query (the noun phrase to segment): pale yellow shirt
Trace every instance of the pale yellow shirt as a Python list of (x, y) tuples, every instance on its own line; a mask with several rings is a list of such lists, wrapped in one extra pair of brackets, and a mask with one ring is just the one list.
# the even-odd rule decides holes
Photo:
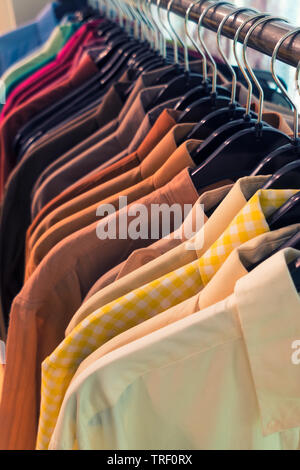
[(287, 264), (300, 255), (299, 251), (288, 249), (279, 252), (238, 281), (231, 296), (201, 312), (187, 317), (109, 354), (94, 363), (79, 376), (68, 389), (50, 445), (50, 449), (105, 449), (128, 450), (135, 449), (188, 450), (300, 450), (300, 380), (299, 365), (295, 362), (296, 352), (293, 347), (300, 338), (300, 298), (291, 278)]

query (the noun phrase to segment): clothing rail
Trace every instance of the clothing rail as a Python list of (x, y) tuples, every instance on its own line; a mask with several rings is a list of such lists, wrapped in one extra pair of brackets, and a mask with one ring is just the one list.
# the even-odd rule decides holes
[[(270, 56), (279, 40), (288, 32), (296, 28), (290, 24), (273, 21), (259, 26), (254, 31), (249, 40), (249, 47)], [(300, 34), (295, 35), (285, 41), (278, 54), (278, 60), (295, 67), (297, 66), (300, 60)], [(203, 21), (203, 25), (207, 28), (213, 31), (217, 31), (219, 25), (223, 18), (232, 11), (233, 13), (236, 8), (234, 5), (217, 5), (208, 12)], [(238, 13), (228, 20), (223, 28), (223, 35), (229, 38), (233, 39), (236, 31), (240, 25), (255, 13), (247, 12), (249, 13)], [(187, 9), (191, 3), (191, 0), (174, 0), (171, 11), (177, 15), (184, 18)], [(195, 5), (189, 16), (190, 20), (197, 23), (200, 15), (205, 8), (216, 3), (213, 1), (206, 1), (199, 5)], [(243, 29), (240, 35), (240, 42), (243, 42), (247, 32), (254, 23), (250, 21)], [(169, 0), (161, 0), (160, 7), (166, 10)], [(157, 0), (150, 0), (153, 4), (157, 5)], [(129, 0), (131, 7), (135, 0)]]

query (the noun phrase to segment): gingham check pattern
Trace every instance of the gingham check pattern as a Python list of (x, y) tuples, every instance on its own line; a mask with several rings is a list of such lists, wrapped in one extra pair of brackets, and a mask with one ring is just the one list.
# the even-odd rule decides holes
[(43, 363), (42, 368), (42, 392), (39, 427), (37, 441), (37, 449), (47, 449), (56, 423), (63, 398), (72, 378), (81, 362), (88, 356), (111, 338), (198, 293), (213, 276), (234, 248), (262, 233), (269, 231), (265, 217), (278, 208), (297, 191), (266, 190), (257, 192), (235, 218), (223, 234), (212, 246), (202, 258), (143, 286), (101, 308), (82, 321)]
[(282, 206), (296, 191), (290, 190), (260, 190), (253, 196), (240, 212), (218, 240), (213, 244), (199, 260), (199, 269), (204, 286), (208, 283), (222, 265), (233, 249), (239, 246), (245, 242), (261, 234), (270, 231), (266, 220), (274, 211)]

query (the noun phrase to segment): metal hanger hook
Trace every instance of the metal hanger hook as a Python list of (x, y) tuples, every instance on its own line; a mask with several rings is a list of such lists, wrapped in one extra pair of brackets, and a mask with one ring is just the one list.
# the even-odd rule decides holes
[(252, 68), (249, 63), (247, 55), (247, 49), (249, 40), (251, 35), (258, 26), (262, 24), (265, 24), (271, 21), (279, 21), (288, 22), (288, 20), (284, 18), (280, 17), (268, 16), (269, 17), (258, 20), (249, 30), (246, 35), (243, 46), (243, 58), (248, 72), (252, 78), (257, 87), (259, 91), (259, 102), (258, 119), (257, 123), (260, 124), (262, 121), (263, 108), (264, 98), (264, 92)]
[[(212, 93), (216, 93), (217, 87), (217, 66), (215, 61), (207, 46), (204, 41), (202, 36), (203, 26), (203, 21), (205, 17), (209, 10), (213, 8), (216, 9), (220, 6), (225, 4), (226, 5), (230, 4), (226, 1), (222, 1), (220, 2), (216, 2), (212, 5), (210, 5), (204, 9), (204, 10), (200, 16), (198, 23), (198, 38), (202, 47), (209, 58), (212, 65), (213, 72), (212, 75)], [(209, 0), (204, 0), (207, 1)]]
[(174, 47), (174, 60), (176, 64), (179, 64), (178, 49), (178, 42), (181, 44), (184, 49), (185, 46), (183, 42), (178, 35), (175, 30), (171, 23), (170, 18), (171, 8), (174, 1), (175, 0), (171, 0), (168, 2), (167, 9), (167, 18), (169, 26), (174, 36), (173, 35)]
[(132, 17), (133, 22), (134, 26), (134, 34), (135, 38), (140, 40), (141, 39), (140, 32), (140, 18), (137, 10), (137, 6), (138, 5), (134, 4), (132, 0), (129, 0), (127, 6), (127, 8), (129, 12)]
[[(169, 35), (169, 32), (164, 23), (164, 21), (161, 16), (161, 12), (162, 10), (160, 6), (161, 0), (157, 0), (156, 5), (157, 6), (158, 18), (163, 30)], [(162, 38), (163, 56), (165, 58), (167, 58), (166, 38), (162, 32)]]
[(233, 50), (236, 61), (238, 66), (246, 81), (248, 90), (246, 109), (246, 114), (249, 115), (251, 110), (251, 105), (253, 88), (252, 83), (247, 73), (244, 65), (238, 56), (237, 46), (239, 39), (240, 33), (246, 25), (254, 20), (260, 19), (270, 15), (266, 13), (262, 13), (258, 14), (257, 11), (249, 8), (248, 11), (257, 12), (252, 17), (244, 21), (237, 30), (234, 38), (233, 45)]
[(218, 28), (217, 35), (217, 43), (218, 49), (225, 63), (229, 69), (232, 76), (232, 87), (231, 100), (231, 104), (234, 104), (236, 100), (237, 78), (236, 72), (226, 56), (222, 48), (221, 41), (221, 37), (223, 28), (228, 19), (234, 16), (234, 17), (238, 14), (249, 11), (256, 11), (245, 7), (241, 7), (236, 9), (232, 12), (225, 16), (221, 22)]
[(193, 38), (191, 34), (189, 33), (188, 28), (189, 15), (194, 6), (199, 5), (197, 4), (202, 3), (203, 0), (198, 0), (193, 2), (189, 5), (189, 6), (186, 11), (185, 18), (185, 32), (187, 36), (190, 40), (197, 51), (198, 51), (202, 58), (203, 76), (203, 80), (207, 82), (207, 61), (206, 57), (204, 53)]
[[(143, 11), (145, 15), (145, 18), (149, 27), (150, 39), (150, 43), (152, 43), (153, 50), (157, 48), (157, 42), (156, 27), (153, 21), (153, 18), (152, 13), (149, 6), (149, 0), (143, 0), (144, 6)], [(144, 11), (144, 7), (146, 11), (145, 13)]]
[(134, 8), (136, 8), (136, 11), (139, 18), (140, 30), (140, 36), (142, 41), (146, 41), (147, 39), (147, 31), (146, 33), (147, 28), (149, 28), (149, 25), (145, 17), (144, 10), (143, 12), (142, 5), (142, 0), (136, 0), (136, 1), (134, 4)]
[[(289, 102), (293, 108), (294, 112), (294, 140), (297, 141), (298, 139), (299, 115), (298, 107), (294, 100), (291, 98), (285, 89), (278, 76), (275, 69), (278, 53), (283, 43), (290, 37), (296, 35), (300, 32), (300, 28), (296, 28), (296, 29), (285, 34), (279, 41), (276, 45), (273, 52), (271, 62), (271, 69), (273, 78), (277, 85), (280, 89), (283, 94)], [(296, 81), (296, 86), (299, 93), (299, 84), (299, 79), (300, 63), (299, 61), (296, 71), (295, 79)]]
[(154, 29), (155, 35), (155, 45), (156, 49), (162, 52), (160, 36), (161, 32), (156, 20), (155, 19), (152, 12), (151, 7), (152, 3), (151, 0), (147, 0), (147, 7), (149, 14), (149, 15), (151, 18), (151, 23)]
[(295, 79), (296, 81), (296, 87), (298, 91), (298, 92), (300, 96), (300, 85), (299, 81), (300, 69), (300, 60), (297, 66)]

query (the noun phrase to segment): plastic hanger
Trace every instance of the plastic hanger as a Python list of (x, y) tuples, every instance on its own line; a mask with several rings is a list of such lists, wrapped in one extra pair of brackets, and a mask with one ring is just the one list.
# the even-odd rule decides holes
[(281, 249), (289, 248), (293, 248), (299, 250), (300, 250), (300, 231), (299, 231), (291, 237), (285, 244), (281, 246)]
[(202, 33), (203, 29), (202, 25), (205, 17), (209, 10), (213, 8), (216, 10), (220, 5), (227, 4), (229, 2), (218, 2), (205, 8), (200, 16), (198, 24), (198, 38), (206, 54), (209, 58), (213, 68), (213, 74), (211, 91), (208, 96), (202, 97), (193, 102), (184, 109), (182, 105), (188, 101), (186, 99), (182, 100), (176, 105), (175, 109), (184, 110), (179, 118), (178, 122), (195, 122), (202, 119), (204, 116), (217, 109), (222, 108), (230, 103), (230, 91), (221, 87), (217, 87), (217, 68), (216, 63), (212, 55), (208, 49), (202, 37)]
[[(298, 155), (298, 147), (299, 143), (298, 134), (299, 115), (298, 108), (294, 101), (289, 97), (285, 90), (281, 90), (285, 95), (287, 100), (291, 103), (294, 110), (294, 123), (293, 127), (294, 133), (294, 142), (292, 143), (292, 147), (289, 153), (279, 151), (275, 156), (267, 156), (255, 170), (254, 174), (266, 174), (275, 172), (266, 183), (262, 189), (279, 189), (300, 188), (300, 159)], [(296, 71), (296, 85), (300, 95), (299, 83), (300, 61)], [(293, 34), (300, 31), (300, 29), (290, 33)], [(285, 39), (279, 42), (282, 44)], [(278, 51), (278, 47), (274, 49)], [(274, 75), (276, 75), (274, 71), (273, 69)]]
[[(147, 47), (143, 44), (141, 47), (135, 39), (136, 43), (126, 53), (124, 49), (119, 49), (119, 61), (111, 68), (111, 64), (102, 68), (104, 69), (94, 76), (83, 85), (69, 94), (64, 98), (40, 113), (28, 123), (21, 128), (15, 139), (14, 143), (16, 154), (23, 148), (26, 148), (39, 138), (48, 129), (52, 122), (56, 124), (63, 121), (74, 110), (78, 111), (83, 106), (85, 106), (105, 93), (113, 80), (117, 79), (123, 72), (130, 58), (134, 57), (135, 52), (142, 49), (146, 51)], [(119, 16), (120, 23), (123, 21), (120, 14)], [(136, 69), (137, 75), (142, 71)]]
[[(248, 90), (247, 104), (243, 118), (231, 121), (218, 128), (197, 148), (191, 153), (191, 157), (197, 165), (209, 158), (215, 150), (219, 148), (227, 139), (242, 130), (250, 127), (254, 127), (257, 121), (253, 116), (251, 111), (252, 89), (253, 91), (252, 83), (238, 55), (237, 46), (241, 31), (247, 24), (261, 18), (265, 18), (268, 14), (262, 13), (264, 14), (255, 14), (254, 16), (242, 23), (236, 32), (233, 43), (233, 52), (238, 66), (245, 80)], [(194, 178), (194, 184), (198, 184), (196, 175)], [(249, 9), (249, 11), (254, 11), (256, 10)]]
[[(202, 63), (203, 74), (202, 81), (194, 88), (190, 90), (180, 98), (178, 102), (175, 106), (175, 109), (183, 111), (195, 102), (201, 98), (209, 96), (213, 89), (213, 85), (208, 75), (207, 59), (205, 53), (206, 52), (211, 60), (212, 59), (211, 65), (213, 66), (213, 74), (215, 71), (215, 75), (216, 87), (217, 91), (226, 96), (230, 96), (230, 92), (225, 88), (223, 86), (217, 85), (217, 72), (214, 61), (207, 48), (200, 34), (200, 28), (198, 28), (198, 34), (199, 42), (203, 48), (203, 52), (194, 40), (192, 35), (189, 33), (188, 28), (189, 13), (196, 4), (202, 3), (202, 0), (198, 0), (190, 5), (186, 12), (185, 19), (185, 28), (186, 36), (190, 39), (196, 50), (201, 54), (203, 65)], [(229, 4), (226, 2), (222, 2), (222, 4)]]
[[(246, 267), (249, 272), (256, 268), (259, 265), (278, 252), (287, 248), (291, 248), (295, 249), (300, 250), (300, 231), (299, 231), (295, 233), (290, 237), (290, 238), (281, 245), (270, 254), (267, 256), (265, 256), (257, 262), (252, 264)], [(299, 286), (300, 288), (300, 283)]]
[[(98, 67), (101, 71), (100, 81), (104, 81), (112, 80), (115, 76), (118, 70), (124, 66), (130, 55), (142, 49), (148, 48), (148, 44), (142, 43), (134, 38), (130, 33), (130, 27), (128, 28), (126, 21), (124, 23), (124, 19), (128, 14), (130, 15), (131, 11), (128, 7), (117, 0), (111, 0), (118, 10), (120, 26), (122, 28), (127, 27), (127, 34), (124, 34), (114, 40), (109, 49), (101, 52), (99, 56), (95, 61)], [(130, 19), (134, 21), (134, 18)]]
[(284, 166), (274, 174), (270, 178), (264, 185), (263, 189), (286, 189), (295, 188), (300, 190), (300, 160), (296, 160)]
[[(202, 75), (194, 73), (190, 73), (185, 60), (185, 67), (184, 72), (173, 78), (167, 83), (166, 83), (156, 99), (149, 106), (148, 110), (154, 107), (171, 99), (182, 96), (183, 93), (189, 90), (194, 88), (201, 83), (202, 79)], [(167, 7), (167, 16), (168, 22), (172, 36), (173, 43), (174, 49), (174, 61), (176, 66), (179, 67), (178, 48), (178, 41), (182, 46), (185, 51), (186, 50), (186, 46), (180, 38), (173, 27), (170, 20), (170, 14), (172, 5), (175, 0), (170, 0)]]
[(161, 41), (161, 53), (165, 60), (168, 64), (172, 65), (172, 68), (168, 68), (160, 77), (158, 77), (154, 83), (154, 85), (160, 85), (167, 84), (177, 76), (182, 75), (185, 69), (182, 65), (178, 63), (174, 63), (175, 57), (175, 46), (173, 46), (173, 56), (172, 58), (168, 52), (166, 39), (166, 35), (170, 34), (164, 23), (163, 19), (161, 17), (161, 10), (160, 6), (161, 0), (156, 0), (157, 16), (157, 22), (155, 23), (160, 33)]
[[(189, 5), (188, 9), (186, 10), (185, 19), (184, 26), (185, 24), (185, 32), (186, 36), (191, 42), (200, 55), (202, 62), (202, 78), (195, 88), (193, 88), (186, 93), (182, 96), (180, 98), (174, 108), (176, 109), (183, 110), (192, 103), (196, 100), (204, 96), (208, 96), (212, 88), (211, 80), (208, 78), (208, 74), (207, 59), (204, 50), (202, 38), (200, 36), (199, 42), (203, 49), (203, 51), (194, 39), (192, 34), (190, 34), (188, 29), (189, 15), (194, 6), (198, 5), (203, 3), (203, 0), (197, 0)], [(185, 68), (188, 72), (190, 68), (188, 60), (187, 45), (185, 40)]]
[[(201, 164), (190, 174), (195, 185), (199, 189), (205, 185), (212, 184), (218, 181), (226, 179), (235, 180), (250, 173), (258, 162), (268, 153), (283, 145), (290, 143), (291, 139), (284, 133), (265, 124), (262, 119), (262, 115), (264, 96), (264, 92), (249, 63), (247, 57), (247, 47), (250, 36), (257, 26), (270, 21), (280, 20), (285, 22), (282, 18), (272, 17), (268, 17), (259, 20), (250, 28), (246, 35), (243, 47), (243, 57), (248, 71), (252, 77), (259, 91), (259, 105), (258, 118), (255, 126), (250, 122), (249, 126), (231, 136)], [(252, 93), (248, 93), (247, 111), (250, 109), (249, 96), (251, 100)], [(249, 92), (253, 89), (250, 81)], [(228, 127), (233, 124), (231, 122)], [(195, 155), (192, 155), (193, 160)]]
[[(232, 81), (231, 99), (227, 106), (212, 112), (205, 116), (195, 127), (187, 137), (187, 139), (191, 139), (204, 140), (210, 136), (213, 131), (228, 123), (229, 122), (244, 118), (246, 112), (245, 108), (239, 105), (236, 101), (237, 76), (235, 71), (226, 56), (221, 46), (221, 36), (223, 27), (229, 18), (243, 12), (255, 11), (251, 9), (242, 7), (237, 9), (225, 16), (218, 27), (217, 36), (217, 44), (219, 52), (223, 59), (231, 75)], [(254, 119), (256, 115), (250, 111), (251, 115)]]
[(294, 224), (299, 223), (300, 219), (300, 191), (294, 195), (280, 208), (271, 215), (267, 220), (270, 230), (275, 230)]
[[(274, 50), (271, 63), (272, 75), (282, 93), (290, 104), (294, 112), (293, 138), (290, 143), (277, 149), (266, 156), (254, 170), (253, 175), (273, 173), (282, 166), (292, 161), (300, 159), (300, 140), (298, 136), (299, 118), (298, 109), (293, 99), (289, 96), (276, 73), (275, 66), (278, 52), (283, 43), (290, 37), (300, 33), (300, 28), (298, 28), (288, 33), (279, 41)], [(299, 83), (300, 61), (296, 71), (295, 80), (298, 91), (299, 91)]]

